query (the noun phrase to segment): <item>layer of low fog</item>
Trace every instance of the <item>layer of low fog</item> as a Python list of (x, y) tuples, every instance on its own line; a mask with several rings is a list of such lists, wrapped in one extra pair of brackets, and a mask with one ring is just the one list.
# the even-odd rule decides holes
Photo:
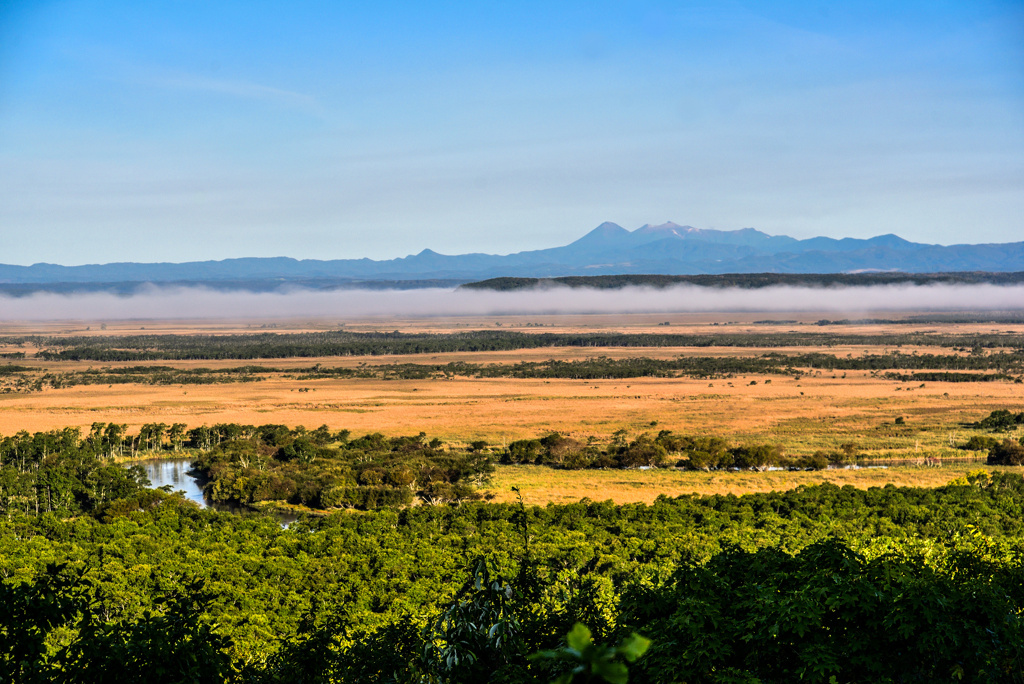
[(687, 285), (665, 289), (631, 288), (608, 290), (557, 288), (504, 292), (440, 289), (400, 290), (347, 290), (325, 291), (297, 290), (272, 293), (227, 292), (193, 288), (152, 288), (131, 296), (97, 293), (67, 295), (44, 293), (23, 297), (0, 296), (0, 321), (159, 319), (253, 319), (311, 317), (351, 318), (521, 314), (739, 312), (803, 311), (842, 312), (850, 315), (899, 310), (943, 311), (1024, 310), (1024, 286), (969, 285), (891, 286), (833, 288), (773, 287), (752, 290), (707, 288)]

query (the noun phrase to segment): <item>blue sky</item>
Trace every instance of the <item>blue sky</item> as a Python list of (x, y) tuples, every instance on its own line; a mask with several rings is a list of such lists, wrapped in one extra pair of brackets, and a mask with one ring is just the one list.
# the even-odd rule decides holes
[(717, 230), (753, 227), (775, 234), (866, 237), (891, 231), (912, 240), (941, 243), (1024, 241), (1024, 2), (536, 2), (475, 3), (443, 2), (26, 2), (0, 0), (0, 263), (170, 261), (282, 255), (303, 258), (397, 257), (422, 250), (504, 253), (566, 244), (607, 219), (630, 228), (666, 220)]

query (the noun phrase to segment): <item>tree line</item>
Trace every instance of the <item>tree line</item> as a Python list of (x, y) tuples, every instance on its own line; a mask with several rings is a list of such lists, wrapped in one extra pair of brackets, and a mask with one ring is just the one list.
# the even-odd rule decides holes
[[(356, 437), (347, 430), (332, 431), (326, 425), (313, 430), (274, 424), (259, 426), (227, 423), (189, 428), (184, 424), (146, 423), (132, 434), (126, 424), (95, 422), (86, 434), (75, 428), (33, 433), (24, 431), (0, 439), (0, 512), (72, 514), (91, 511), (114, 499), (140, 495), (147, 482), (139, 469), (117, 466), (118, 460), (165, 454), (187, 454), (195, 471), (204, 475), (206, 495), (212, 502), (248, 506), (287, 504), (321, 510), (399, 507), (417, 503), (434, 505), (478, 500), (496, 463), (544, 466), (564, 470), (661, 468), (718, 471), (782, 469), (817, 470), (857, 463), (862, 457), (856, 444), (848, 441), (837, 449), (790, 456), (777, 444), (733, 443), (717, 435), (680, 435), (669, 430), (641, 433), (631, 438), (624, 429), (602, 440), (596, 437), (579, 438), (554, 432), (532, 439), (520, 439), (498, 448), (482, 440), (454, 446), (424, 434), (388, 437), (377, 432)], [(1024, 444), (975, 434), (961, 448), (974, 451), (987, 450), (992, 465), (1024, 464)], [(1017, 425), (1017, 414), (1000, 409), (976, 424), (993, 432)]]
[(303, 358), (332, 356), (416, 354), (495, 351), (557, 347), (770, 347), (861, 345), (899, 346), (904, 345), (989, 349), (996, 348), (1024, 349), (1024, 339), (1015, 333), (945, 334), (920, 332), (857, 334), (790, 331), (699, 334), (683, 333), (531, 333), (507, 330), (478, 330), (450, 333), (357, 332), (335, 331), (308, 333), (266, 333), (219, 335), (191, 335), (45, 336), (2, 337), (0, 343), (11, 346), (23, 345), (37, 348), (36, 357), (47, 361), (132, 361)]
[[(118, 367), (43, 373), (26, 366), (0, 366), (0, 385), (3, 391), (37, 391), (85, 385), (144, 384), (163, 385), (256, 382), (268, 376), (294, 376), (301, 380), (339, 378), (423, 380), (459, 377), (503, 377), (527, 379), (623, 379), (643, 377), (675, 377), (718, 378), (746, 374), (773, 374), (799, 376), (812, 371), (885, 371), (883, 378), (901, 382), (963, 382), (1020, 381), (1024, 373), (1024, 351), (984, 354), (906, 354), (898, 352), (841, 356), (818, 352), (795, 354), (771, 352), (754, 357), (715, 356), (683, 356), (673, 359), (654, 359), (647, 357), (614, 359), (603, 356), (571, 361), (553, 360), (522, 362), (509, 364), (443, 363), (361, 364), (356, 367), (326, 367), (319, 363), (307, 368), (286, 369), (257, 365), (248, 365), (231, 368), (177, 368), (163, 365)], [(895, 370), (911, 370), (915, 372), (901, 374)]]
[(493, 469), (492, 457), (478, 449), (449, 449), (437, 439), (427, 440), (425, 435), (389, 438), (377, 433), (351, 438), (348, 430), (333, 432), (323, 426), (315, 430), (274, 425), (218, 424), (187, 429), (185, 424), (146, 423), (134, 434), (129, 433), (126, 424), (96, 422), (86, 435), (74, 428), (30, 434), (26, 431), (0, 439), (0, 512), (75, 514), (94, 510), (113, 499), (141, 495), (148, 482), (139, 466), (124, 468), (116, 464), (117, 459), (187, 450), (194, 468), (207, 477), (206, 495), (215, 502), (249, 505), (272, 500), (321, 509), (356, 508), (364, 509), (409, 505), (415, 500), (430, 504), (480, 499), (479, 487)]
[(973, 272), (917, 273), (892, 272), (888, 273), (836, 273), (814, 274), (778, 273), (666, 275), (656, 274), (624, 274), (589, 276), (568, 276), (545, 278), (519, 277), (500, 277), (459, 285), (460, 289), (507, 291), (557, 287), (603, 289), (620, 289), (626, 287), (647, 287), (660, 289), (682, 285), (690, 285), (702, 287), (753, 289), (782, 286), (824, 288), (881, 286), (885, 285), (984, 284), (1009, 285), (1024, 283), (1024, 272)]
[(723, 437), (680, 435), (664, 429), (656, 435), (644, 433), (631, 440), (627, 439), (625, 430), (614, 433), (610, 444), (598, 444), (591, 441), (585, 442), (557, 433), (552, 433), (539, 439), (516, 440), (501, 452), (500, 461), (506, 464), (536, 464), (561, 469), (612, 468), (661, 468), (672, 467), (690, 470), (763, 470), (769, 468), (787, 468), (797, 470), (820, 470), (833, 465), (843, 465), (856, 462), (857, 450), (851, 443), (838, 451), (828, 452), (821, 450), (809, 456), (787, 457), (779, 446), (768, 444), (731, 444)]

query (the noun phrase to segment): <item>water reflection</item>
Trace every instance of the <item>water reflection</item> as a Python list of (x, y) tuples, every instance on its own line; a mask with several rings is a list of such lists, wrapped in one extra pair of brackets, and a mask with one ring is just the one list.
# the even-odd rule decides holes
[(186, 498), (197, 503), (202, 507), (207, 507), (208, 505), (204, 498), (202, 487), (197, 478), (189, 473), (191, 469), (191, 461), (187, 459), (161, 459), (138, 463), (144, 468), (153, 488), (158, 488), (169, 484), (174, 491), (183, 491)]
[[(203, 508), (211, 507), (220, 510), (238, 513), (249, 509), (223, 504), (214, 504), (205, 499), (203, 491), (203, 481), (198, 477), (191, 474), (191, 461), (187, 459), (158, 459), (137, 463), (144, 468), (153, 488), (158, 488), (169, 484), (173, 491), (182, 491), (187, 499), (196, 503)], [(286, 528), (293, 522), (297, 521), (298, 516), (281, 512), (270, 513), (279, 520), (282, 526)]]

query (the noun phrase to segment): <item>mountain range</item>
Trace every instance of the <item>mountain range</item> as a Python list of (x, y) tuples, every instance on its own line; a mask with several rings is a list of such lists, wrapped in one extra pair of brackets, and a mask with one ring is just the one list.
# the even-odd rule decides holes
[(675, 224), (645, 225), (632, 231), (607, 221), (567, 246), (501, 255), (482, 254), (443, 255), (428, 249), (414, 255), (388, 260), (354, 259), (330, 260), (299, 260), (288, 258), (246, 258), (180, 263), (120, 263), (68, 266), (41, 263), (30, 266), (0, 265), (0, 289), (12, 293), (30, 290), (121, 289), (127, 284), (206, 284), (223, 288), (266, 289), (289, 284), (321, 288), (388, 283), (425, 286), (507, 276), (534, 277), (619, 274), (842, 273), (873, 271), (896, 271), (912, 273), (974, 271), (1005, 272), (1024, 271), (1024, 242), (943, 246), (910, 242), (890, 233), (867, 239), (817, 237), (806, 239), (769, 235), (752, 228), (730, 231), (708, 230)]

